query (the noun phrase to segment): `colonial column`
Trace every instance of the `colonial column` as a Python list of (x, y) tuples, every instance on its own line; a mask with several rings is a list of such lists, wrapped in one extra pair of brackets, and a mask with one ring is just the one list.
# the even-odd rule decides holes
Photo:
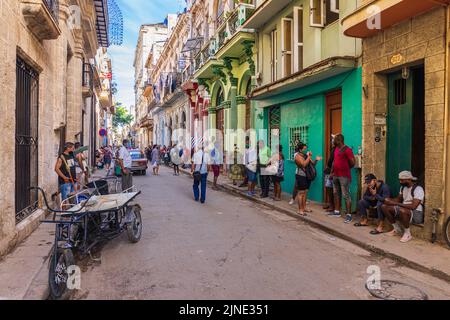
[(244, 131), (245, 131), (246, 111), (246, 106), (247, 98), (242, 96), (238, 96), (236, 99), (237, 109), (237, 142), (238, 148), (241, 152), (246, 149), (245, 148), (245, 138), (240, 136), (239, 137), (239, 132)]
[(230, 95), (231, 108), (230, 113), (230, 125), (229, 129), (236, 129), (237, 127), (238, 116), (237, 103), (236, 99), (237, 97), (237, 91), (238, 79), (233, 77), (230, 80), (231, 84)]
[(83, 105), (82, 94), (82, 82), (83, 60), (83, 40), (81, 30), (74, 31), (75, 39), (75, 45), (74, 54), (68, 63), (67, 100), (67, 141), (75, 142), (80, 140), (78, 135), (82, 129), (82, 109)]

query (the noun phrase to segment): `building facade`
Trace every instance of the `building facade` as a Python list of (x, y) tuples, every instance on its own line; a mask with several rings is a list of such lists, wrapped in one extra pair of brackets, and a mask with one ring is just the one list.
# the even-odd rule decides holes
[(44, 212), (38, 209), (41, 200), (36, 193), (27, 188), (34, 186), (41, 186), (50, 198), (58, 193), (57, 179), (54, 169), (55, 162), (66, 141), (77, 141), (86, 143), (90, 138), (87, 132), (93, 122), (87, 121), (88, 113), (93, 114), (92, 109), (86, 108), (93, 105), (93, 87), (84, 82), (85, 64), (95, 58), (97, 50), (100, 46), (108, 47), (107, 18), (107, 1), (67, 0), (52, 1), (44, 0), (3, 0), (0, 6), (0, 40), (2, 44), (0, 48), (0, 68), (1, 72), (0, 85), (2, 92), (0, 105), (2, 109), (0, 120), (2, 149), (0, 163), (5, 170), (1, 170), (0, 177), (2, 183), (0, 195), (0, 256), (11, 250), (14, 246), (31, 233), (38, 224)]
[[(363, 39), (362, 85), (365, 91), (362, 96), (363, 106), (363, 160), (362, 167), (363, 173), (374, 172), (377, 176), (386, 180), (395, 194), (399, 191), (398, 172), (409, 169), (418, 179), (418, 183), (425, 188), (426, 208), (425, 219), (422, 224), (414, 226), (412, 230), (418, 237), (430, 238), (432, 231), (432, 209), (441, 208), (446, 212), (450, 209), (448, 153), (448, 57), (449, 35), (448, 25), (449, 19), (448, 5), (450, 1), (397, 1), (395, 6), (391, 1), (362, 1), (356, 9), (345, 17), (342, 22), (343, 30), (346, 35)], [(440, 237), (444, 216), (440, 216), (438, 227), (438, 237)]]
[[(288, 192), (293, 189), (295, 182), (295, 147), (298, 142), (306, 143), (310, 151), (324, 159), (316, 165), (318, 175), (311, 187), (309, 194), (310, 199), (319, 203), (325, 201), (323, 170), (331, 150), (331, 135), (340, 133), (344, 135), (346, 144), (352, 149), (355, 155), (361, 154), (362, 121), (361, 116), (361, 41), (344, 35), (339, 20), (357, 7), (356, 3), (348, 1), (312, 1), (308, 0), (290, 1), (267, 1), (257, 1), (255, 12), (244, 22), (244, 28), (255, 29), (257, 33), (257, 44), (255, 49), (256, 85), (251, 94), (255, 109), (254, 124), (259, 139), (265, 140), (273, 149), (280, 143), (285, 157), (285, 180), (282, 185), (284, 190)], [(361, 187), (360, 161), (357, 161), (357, 167), (352, 170), (351, 194), (355, 206)]]

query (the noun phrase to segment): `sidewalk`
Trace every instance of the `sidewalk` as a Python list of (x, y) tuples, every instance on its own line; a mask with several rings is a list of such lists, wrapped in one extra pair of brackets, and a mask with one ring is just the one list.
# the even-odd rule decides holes
[(43, 300), (48, 298), (48, 260), (54, 240), (54, 225), (41, 224), (31, 235), (9, 254), (5, 256), (3, 260), (0, 260), (0, 300)]
[[(367, 250), (394, 260), (418, 271), (430, 274), (434, 276), (450, 283), (450, 250), (442, 246), (418, 239), (414, 239), (406, 244), (400, 243), (399, 238), (388, 236), (384, 234), (374, 236), (369, 233), (372, 228), (357, 228), (350, 224), (344, 224), (344, 219), (328, 217), (320, 205), (312, 203), (307, 206), (313, 211), (306, 217), (302, 217), (297, 214), (297, 205), (288, 205), (291, 195), (284, 193), (282, 194), (283, 201), (274, 201), (270, 198), (262, 199), (258, 197), (248, 197), (246, 188), (241, 188), (233, 185), (231, 180), (224, 176), (220, 176), (218, 182), (218, 187), (225, 191), (245, 198), (296, 218), (305, 222), (330, 234), (355, 244)], [(214, 180), (211, 173), (208, 177), (209, 184)], [(186, 174), (190, 174), (191, 171), (179, 168)]]

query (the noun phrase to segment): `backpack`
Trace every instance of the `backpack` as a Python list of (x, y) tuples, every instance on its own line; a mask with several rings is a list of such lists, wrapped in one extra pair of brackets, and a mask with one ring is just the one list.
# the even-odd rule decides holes
[[(411, 195), (414, 200), (414, 193), (416, 189), (419, 185), (418, 184), (414, 184), (411, 191)], [(424, 199), (421, 204), (422, 204), (423, 209), (425, 209), (425, 197)], [(403, 192), (406, 187), (404, 187), (402, 186), (400, 191), (403, 196)]]
[(314, 181), (317, 176), (317, 171), (315, 167), (314, 163), (310, 162), (305, 169), (304, 168), (306, 175), (306, 179), (307, 177), (308, 181)]

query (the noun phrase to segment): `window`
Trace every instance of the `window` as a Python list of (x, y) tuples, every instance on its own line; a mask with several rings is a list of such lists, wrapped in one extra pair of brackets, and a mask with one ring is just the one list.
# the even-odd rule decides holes
[(324, 10), (323, 4), (323, 0), (310, 0), (310, 25), (314, 27), (323, 27), (325, 23), (324, 24), (324, 19), (323, 8)]
[(271, 32), (271, 63), (271, 81), (273, 82), (277, 80), (277, 76), (278, 54), (278, 44), (277, 39), (278, 33), (276, 29)]
[(294, 7), (294, 60), (293, 58), (294, 64), (294, 72), (302, 71), (303, 67), (303, 7)]
[(282, 52), (282, 77), (290, 76), (293, 72), (293, 19), (289, 18), (282, 18), (282, 36), (281, 40)]
[(295, 161), (294, 153), (295, 155), (295, 149), (298, 143), (301, 142), (307, 144), (308, 144), (308, 140), (309, 136), (308, 135), (309, 127), (307, 126), (302, 126), (298, 127), (293, 127), (289, 128), (289, 160)]
[(310, 25), (313, 27), (324, 27), (338, 20), (339, 20), (339, 0), (310, 0)]
[(396, 106), (400, 106), (405, 104), (406, 102), (406, 80), (404, 79), (399, 79), (394, 81), (394, 103)]

